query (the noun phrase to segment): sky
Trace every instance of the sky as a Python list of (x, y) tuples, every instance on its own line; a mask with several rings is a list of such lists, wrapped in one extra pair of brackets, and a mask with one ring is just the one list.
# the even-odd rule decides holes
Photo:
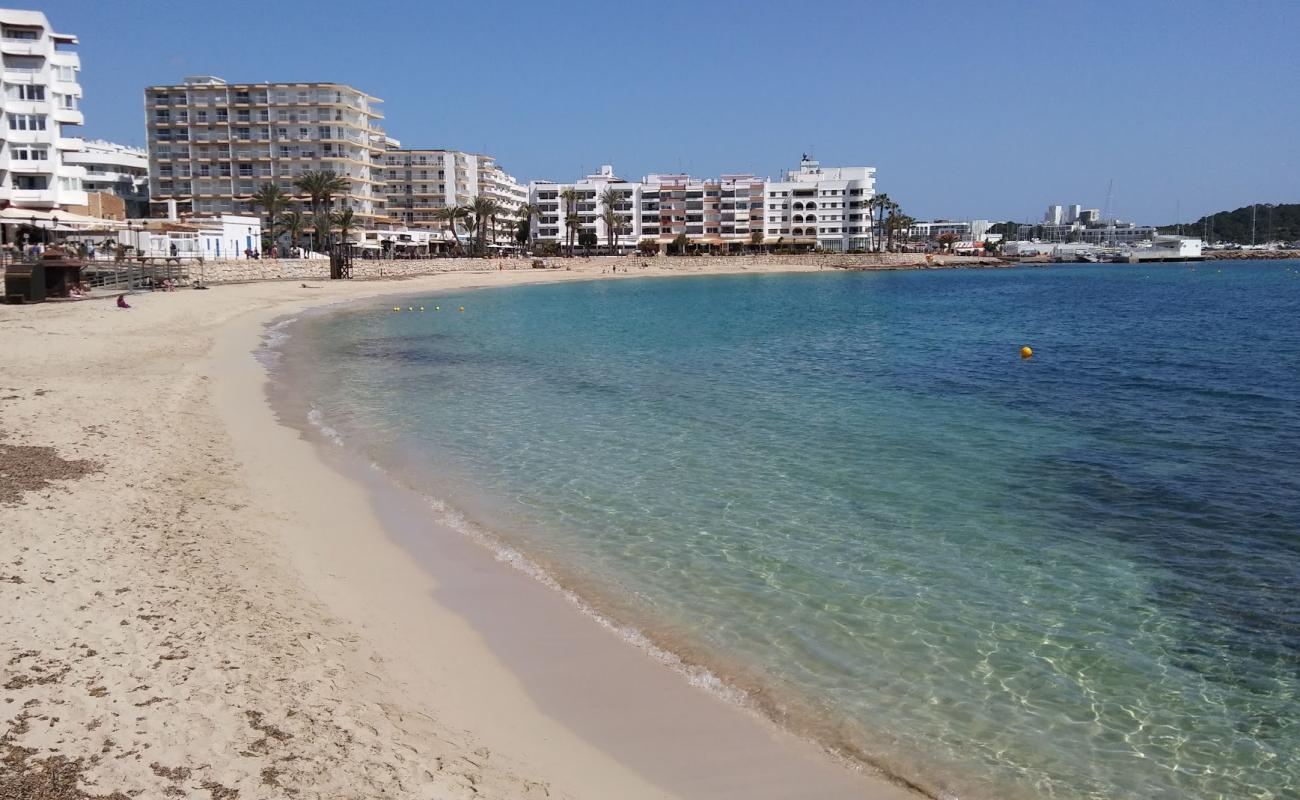
[(1161, 224), (1260, 202), (1300, 202), (1300, 0), (1169, 0), (993, 2), (853, 2), (782, 1), (493, 2), (275, 0), (159, 3), (130, 0), (50, 0), (39, 5), (57, 31), (79, 35), (86, 137), (144, 144), (143, 87), (181, 82), (186, 75), (216, 75), (231, 81), (328, 81), (346, 83), (384, 99), (385, 129), (407, 146), (453, 148), (487, 153), (518, 179), (572, 180), (607, 163), (625, 180), (656, 172), (781, 174), (808, 152), (827, 166), (875, 166), (878, 186), (915, 218), (1038, 220), (1049, 203), (1081, 203), (1133, 221)]

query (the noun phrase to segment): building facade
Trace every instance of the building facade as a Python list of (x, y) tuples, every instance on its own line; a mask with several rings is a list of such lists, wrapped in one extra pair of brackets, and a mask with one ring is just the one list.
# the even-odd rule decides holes
[(86, 193), (82, 184), (86, 172), (83, 167), (68, 161), (67, 156), (83, 148), (79, 130), (84, 118), (79, 108), (82, 92), (78, 79), (80, 68), (76, 36), (54, 32), (44, 14), (39, 12), (0, 9), (0, 53), (3, 57), (3, 94), (0, 105), (4, 123), (0, 127), (0, 206), (49, 210), (86, 205)]
[(380, 171), (386, 146), (377, 107), (382, 101), (350, 86), (334, 83), (277, 83), (229, 84), (214, 76), (187, 77), (183, 84), (152, 86), (145, 90), (151, 204), (157, 213), (174, 200), (181, 211), (197, 214), (252, 213), (250, 198), (264, 183), (275, 182), (293, 195), (293, 182), (308, 171), (328, 170), (349, 181), (347, 193), (335, 197), (335, 209), (351, 209), (362, 227), (384, 220), (384, 196)]
[(954, 221), (950, 220), (915, 221), (908, 231), (909, 238), (927, 241), (932, 241), (945, 234), (950, 234), (956, 236), (958, 241), (965, 242), (981, 242), (985, 241), (993, 224), (987, 220)]
[(87, 193), (105, 193), (114, 195), (123, 201), (127, 218), (147, 217), (149, 209), (149, 162), (147, 150), (100, 140), (85, 141), (82, 151), (69, 151), (66, 157), (67, 163), (82, 166), (85, 170), (83, 187)]
[(875, 194), (875, 169), (871, 167), (821, 167), (820, 163), (805, 155), (801, 160), (799, 168), (787, 173), (784, 180), (766, 183), (765, 236), (767, 242), (786, 241), (797, 244), (811, 244), (820, 249), (835, 252), (870, 249), (871, 245), (871, 221), (870, 202)]
[[(617, 250), (625, 251), (651, 241), (663, 247), (684, 237), (692, 244), (714, 246), (762, 244), (800, 244), (842, 250), (870, 235), (870, 224), (866, 204), (874, 194), (873, 168), (837, 168), (816, 174), (816, 162), (807, 161), (801, 171), (790, 173), (784, 181), (773, 182), (750, 174), (725, 174), (716, 178), (699, 178), (680, 173), (647, 175), (637, 182), (619, 178), (608, 164), (573, 184), (534, 180), (529, 187), (530, 201), (539, 208), (534, 230), (538, 241), (566, 242), (570, 214), (577, 216), (576, 234), (594, 233), (601, 248), (606, 248), (612, 239)], [(610, 189), (622, 195), (614, 207), (617, 229), (612, 238), (600, 198)], [(840, 221), (849, 202), (859, 219), (851, 225)], [(826, 207), (824, 226), (816, 224), (819, 203)]]
[(1140, 242), (1152, 239), (1158, 233), (1154, 227), (1119, 220), (1091, 223), (1076, 220), (1072, 223), (1055, 225), (1047, 224), (1022, 224), (1017, 227), (1017, 239), (1024, 241), (1034, 241), (1055, 243), (1080, 242), (1101, 245), (1122, 245)]
[(448, 207), (469, 205), (480, 195), (492, 198), (500, 208), (496, 223), (496, 244), (510, 243), (520, 215), (519, 209), (527, 201), (527, 190), (497, 165), (495, 159), (485, 155), (445, 149), (408, 149), (392, 146), (383, 155), (382, 178), (387, 220), (390, 225), (415, 229), (446, 230), (446, 224), (438, 218), (438, 212)]

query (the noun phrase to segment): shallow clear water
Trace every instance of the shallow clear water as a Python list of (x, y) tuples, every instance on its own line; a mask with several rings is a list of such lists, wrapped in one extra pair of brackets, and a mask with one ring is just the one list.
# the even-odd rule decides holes
[(1299, 796), (1300, 750), (1300, 263), (1269, 262), (656, 279), (496, 289), (411, 299), (400, 314), (381, 303), (301, 322), (295, 337), (315, 414), (354, 446), (549, 566), (602, 609), (749, 691), (751, 700), (788, 724), (938, 792), (967, 797), (1283, 798)]

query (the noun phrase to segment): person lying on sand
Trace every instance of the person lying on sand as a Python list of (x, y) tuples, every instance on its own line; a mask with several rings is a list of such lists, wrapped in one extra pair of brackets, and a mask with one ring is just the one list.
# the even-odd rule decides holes
[(309, 289), (317, 289), (321, 287), (311, 286), (310, 286), (304, 283), (302, 283), (300, 288)]

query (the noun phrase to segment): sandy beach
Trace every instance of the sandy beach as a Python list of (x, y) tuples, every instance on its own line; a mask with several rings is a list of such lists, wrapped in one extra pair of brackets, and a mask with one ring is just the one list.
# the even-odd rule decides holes
[[(577, 611), (563, 595), (496, 560), (491, 551), (452, 531), (434, 530), (402, 490), (333, 461), (316, 442), (278, 420), (266, 398), (267, 373), (253, 356), (270, 322), (318, 306), (398, 294), (576, 279), (623, 279), (594, 268), (569, 271), (462, 272), (400, 280), (253, 283), (131, 296), (132, 309), (118, 310), (109, 298), (0, 310), (0, 731), (0, 798), (238, 797), (903, 798), (915, 795), (878, 777), (855, 771), (687, 680)], [(769, 265), (744, 271), (817, 271), (813, 266)], [(721, 258), (692, 272), (737, 270)], [(682, 274), (652, 267), (629, 277)]]

